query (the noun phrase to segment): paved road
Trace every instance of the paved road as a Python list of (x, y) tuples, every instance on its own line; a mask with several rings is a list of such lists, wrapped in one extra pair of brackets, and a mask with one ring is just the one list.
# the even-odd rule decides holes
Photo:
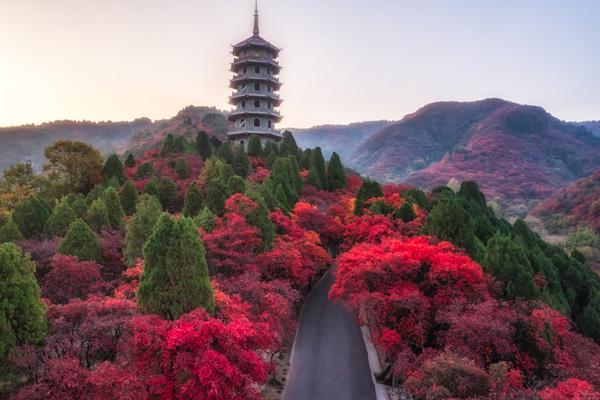
[(282, 400), (376, 400), (375, 391), (371, 376), (366, 352), (360, 329), (350, 314), (339, 305), (329, 301), (327, 295), (333, 280), (330, 271), (315, 287), (305, 303), (295, 343), (289, 375)]

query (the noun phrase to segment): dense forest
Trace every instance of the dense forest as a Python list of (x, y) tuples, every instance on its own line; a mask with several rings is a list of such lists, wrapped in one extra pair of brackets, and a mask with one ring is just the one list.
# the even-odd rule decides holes
[(413, 399), (598, 399), (600, 395), (600, 281), (582, 253), (546, 243), (521, 220), (511, 224), (492, 211), (475, 182), (463, 182), (458, 191), (443, 186), (426, 193), (414, 187), (373, 182), (348, 171), (335, 151), (326, 162), (320, 148), (300, 149), (289, 132), (279, 144), (251, 138), (246, 149), (198, 131), (196, 137), (167, 135), (161, 147), (121, 158), (114, 154), (104, 159), (96, 149), (79, 141), (59, 141), (46, 148), (43, 173), (35, 174), (30, 164), (16, 164), (4, 172), (0, 191), (0, 394), (12, 399), (262, 399), (264, 387), (281, 383), (273, 362), (292, 335), (304, 297), (329, 267), (336, 278), (329, 297), (351, 310), (361, 324), (368, 326), (385, 368), (377, 378), (386, 384), (398, 383)]

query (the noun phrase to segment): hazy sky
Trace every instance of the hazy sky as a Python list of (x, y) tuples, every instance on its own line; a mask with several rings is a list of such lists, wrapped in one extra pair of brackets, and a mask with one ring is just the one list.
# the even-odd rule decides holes
[[(471, 100), (493, 97), (542, 106), (562, 120), (600, 119), (600, 0), (429, 0), (260, 0), (261, 35), (282, 49), (282, 126), (306, 127), (317, 124), (379, 119), (398, 119), (427, 103), (440, 100)], [(253, 0), (0, 0), (0, 126), (61, 119), (124, 120), (144, 116), (154, 119), (169, 117), (188, 104), (211, 105), (228, 110), (230, 45), (251, 36)]]

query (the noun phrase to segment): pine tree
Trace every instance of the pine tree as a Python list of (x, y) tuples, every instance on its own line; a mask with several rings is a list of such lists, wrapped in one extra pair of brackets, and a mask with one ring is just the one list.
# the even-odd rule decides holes
[(343, 165), (338, 154), (335, 152), (333, 152), (327, 165), (327, 174), (328, 190), (333, 191), (347, 187), (347, 180)]
[(214, 229), (215, 225), (215, 221), (216, 215), (209, 210), (208, 207), (204, 207), (197, 216), (193, 219), (194, 223), (198, 228), (202, 228), (206, 232), (210, 232)]
[(128, 153), (127, 158), (126, 156), (125, 166), (128, 166), (126, 167), (131, 168), (135, 166), (136, 162), (134, 157), (132, 153)]
[(7, 222), (0, 228), (0, 244), (8, 242), (16, 241), (24, 239), (16, 223), (10, 217)]
[(101, 184), (97, 184), (87, 195), (86, 198), (86, 202), (88, 206), (88, 207), (96, 200), (100, 198), (105, 189), (105, 186)]
[(125, 181), (124, 170), (123, 164), (117, 155), (113, 154), (114, 155), (109, 156), (104, 164), (103, 168), (103, 172), (104, 182), (108, 182), (112, 178), (116, 178), (119, 186)]
[(55, 207), (50, 218), (46, 222), (44, 230), (47, 235), (54, 236), (58, 235), (62, 236), (66, 233), (69, 227), (77, 218), (76, 214), (70, 205), (67, 198), (63, 198)]
[(150, 236), (154, 226), (161, 214), (162, 210), (159, 200), (155, 197), (147, 194), (143, 194), (139, 198), (136, 209), (136, 211), (127, 227), (123, 252), (126, 264), (131, 266), (135, 264), (137, 258), (141, 258), (144, 244)]
[(257, 135), (252, 135), (249, 140), (247, 152), (248, 156), (257, 157), (262, 157), (263, 153), (262, 145), (260, 139)]
[(284, 131), (282, 137), (282, 141), (279, 147), (280, 148), (279, 153), (280, 156), (289, 156), (300, 157), (300, 150), (298, 146), (292, 133), (288, 131)]
[(266, 204), (270, 211), (274, 211), (278, 207), (277, 200), (273, 192), (272, 185), (266, 182), (259, 186), (257, 190), (258, 192), (264, 200)]
[(158, 199), (160, 199), (160, 195), (159, 186), (155, 179), (149, 181), (144, 188), (143, 193), (148, 194), (154, 196)]
[(371, 198), (375, 197), (379, 197), (384, 196), (380, 186), (377, 182), (365, 179), (360, 187), (356, 197), (354, 209), (354, 215), (362, 215), (367, 201)]
[(248, 213), (245, 217), (247, 223), (260, 229), (260, 234), (262, 241), (262, 250), (265, 251), (271, 248), (274, 240), (276, 231), (275, 226), (269, 218), (269, 209), (265, 201), (259, 193), (253, 190), (246, 191), (246, 195), (257, 204), (256, 208)]
[(195, 216), (199, 213), (203, 206), (203, 201), (202, 196), (198, 187), (196, 183), (192, 182), (188, 187), (185, 194), (184, 200), (184, 204), (182, 212), (185, 216), (191, 217)]
[(94, 201), (90, 206), (86, 214), (86, 218), (85, 219), (87, 223), (94, 231), (99, 232), (100, 230), (111, 227), (108, 210), (106, 204), (101, 198)]
[(126, 215), (132, 215), (135, 211), (136, 204), (138, 200), (139, 195), (137, 190), (135, 186), (132, 182), (128, 180), (122, 186), (119, 194), (121, 203), (123, 210)]
[(75, 195), (71, 195), (68, 197), (69, 203), (75, 214), (77, 218), (83, 218), (88, 209), (88, 205), (85, 198), (82, 194), (77, 194)]
[(242, 177), (235, 175), (228, 178), (227, 182), (228, 194), (230, 196), (236, 193), (244, 193), (246, 190), (246, 183), (245, 181)]
[(297, 181), (301, 181), (299, 174), (295, 169), (289, 157), (278, 157), (274, 163), (268, 181), (272, 188), (275, 197), (277, 197), (277, 188), (280, 184), (285, 195), (288, 207), (296, 203), (298, 199)]
[(177, 185), (172, 179), (168, 178), (164, 178), (160, 180), (159, 187), (159, 198), (164, 209), (168, 210), (172, 209), (177, 199)]
[(109, 224), (113, 229), (118, 229), (123, 225), (125, 214), (123, 208), (121, 204), (120, 198), (116, 190), (112, 187), (105, 190), (102, 197), (107, 209)]
[(397, 218), (401, 219), (402, 221), (406, 223), (412, 221), (416, 218), (416, 215), (410, 202), (406, 201), (394, 214), (394, 217)]
[(143, 312), (157, 314), (172, 320), (199, 307), (203, 307), (211, 314), (214, 310), (214, 295), (210, 282), (204, 246), (199, 239), (195, 228), (190, 220), (185, 217), (176, 222), (167, 214), (163, 214), (159, 219), (150, 238), (144, 247), (144, 269), (140, 282), (140, 287), (138, 293), (138, 301), (140, 308)]
[(78, 219), (71, 224), (64, 238), (60, 243), (57, 252), (61, 254), (74, 256), (83, 261), (100, 261), (101, 257), (101, 247), (97, 237), (90, 227), (81, 219)]
[(5, 360), (11, 348), (16, 345), (37, 344), (43, 340), (47, 330), (45, 308), (40, 298), (40, 289), (35, 278), (35, 264), (30, 260), (29, 255), (23, 253), (20, 248), (11, 243), (0, 244), (0, 291), (2, 299), (0, 303), (0, 360)]
[(212, 153), (212, 149), (209, 140), (208, 136), (205, 131), (200, 131), (197, 136), (195, 146), (196, 150), (202, 159), (206, 160), (211, 157)]
[(224, 210), (224, 204), (228, 197), (227, 188), (222, 179), (214, 179), (207, 183), (207, 189), (206, 187), (207, 195), (206, 204), (209, 209), (217, 215), (222, 215)]
[(315, 188), (321, 190), (323, 189), (323, 186), (320, 180), (319, 174), (318, 173), (314, 167), (313, 165), (309, 170), (309, 174), (307, 178), (306, 183), (307, 184), (314, 187)]
[(153, 174), (154, 176), (154, 168), (152, 164), (148, 162), (145, 162), (138, 167), (134, 176), (137, 179), (143, 179), (150, 178)]
[(174, 169), (177, 175), (178, 180), (179, 179), (184, 179), (188, 178), (188, 171), (186, 159), (182, 158), (176, 161), (175, 167)]
[(300, 159), (299, 165), (300, 169), (304, 169), (308, 170), (310, 168), (310, 164), (311, 154), (312, 150), (310, 148), (303, 151), (301, 156)]
[(277, 204), (278, 207), (282, 209), (282, 211), (287, 212), (289, 212), (290, 208), (290, 206), (284, 189), (283, 188), (282, 184), (278, 184), (276, 188), (274, 193)]
[(43, 231), (44, 226), (47, 220), (50, 216), (50, 210), (39, 196), (31, 195), (24, 201), (16, 206), (12, 216), (13, 220), (19, 228), (19, 230), (26, 239), (30, 238), (35, 235), (40, 235)]
[(231, 142), (227, 141), (226, 141), (219, 147), (216, 153), (217, 157), (218, 157), (226, 163), (231, 164), (233, 160), (233, 153), (232, 146)]
[(577, 318), (577, 322), (580, 329), (583, 334), (593, 339), (598, 343), (600, 343), (600, 291), (596, 288), (590, 295), (591, 298), (588, 304), (579, 315)]
[(175, 146), (176, 148), (175, 140), (174, 136), (172, 134), (168, 134), (166, 138), (162, 148), (161, 153), (164, 156), (175, 152)]
[(290, 175), (292, 179), (296, 193), (301, 193), (303, 185), (301, 176), (300, 175), (300, 170), (297, 158), (292, 156), (288, 156), (289, 161)]
[(214, 179), (220, 179), (224, 181), (222, 182), (227, 182), (228, 178), (235, 174), (231, 166), (227, 164), (222, 160), (216, 157), (212, 157), (206, 161), (202, 175), (202, 180), (205, 182), (209, 182)]
[(247, 176), (251, 170), (251, 164), (247, 154), (244, 148), (244, 145), (240, 144), (234, 148), (232, 160), (231, 165), (235, 173), (243, 178)]
[(325, 161), (323, 157), (322, 152), (320, 147), (316, 147), (311, 151), (310, 168), (315, 168), (319, 176), (323, 189), (328, 187), (327, 175), (326, 170)]
[(435, 205), (426, 218), (423, 228), (424, 233), (438, 237), (439, 239), (448, 241), (460, 248), (466, 249), (472, 257), (477, 259), (482, 255), (478, 253), (475, 243), (475, 238), (472, 218), (462, 205), (458, 198), (453, 194), (443, 195), (437, 199)]

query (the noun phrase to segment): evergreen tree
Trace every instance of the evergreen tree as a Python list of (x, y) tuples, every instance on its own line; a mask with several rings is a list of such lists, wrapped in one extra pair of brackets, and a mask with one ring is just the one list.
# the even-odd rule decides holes
[(534, 299), (540, 297), (534, 281), (534, 273), (531, 265), (526, 255), (527, 251), (508, 236), (497, 234), (488, 242), (484, 265), (487, 271), (491, 273), (500, 281), (504, 284), (504, 295), (509, 299), (523, 298), (524, 299)]
[(175, 152), (176, 148), (175, 139), (173, 135), (172, 134), (168, 134), (163, 145), (161, 152), (162, 155), (167, 155)]
[(292, 133), (288, 131), (284, 131), (282, 136), (282, 140), (279, 149), (279, 156), (293, 156), (297, 158), (300, 156), (300, 150), (298, 146)]
[(367, 201), (372, 198), (377, 197), (382, 197), (383, 193), (380, 186), (377, 182), (365, 179), (360, 187), (356, 197), (354, 209), (354, 215), (362, 215)]
[(209, 141), (212, 147), (212, 149), (218, 149), (222, 144), (221, 140), (220, 140), (215, 136), (210, 136), (209, 139)]
[(104, 164), (103, 169), (103, 173), (104, 181), (107, 182), (112, 178), (117, 179), (119, 187), (125, 180), (123, 164), (117, 155), (114, 154), (109, 156)]
[(327, 173), (328, 190), (333, 191), (347, 187), (347, 180), (343, 165), (338, 154), (335, 152), (333, 152), (327, 166)]
[(87, 194), (86, 199), (86, 203), (88, 207), (96, 200), (100, 198), (105, 189), (105, 186), (98, 184)]
[(230, 141), (226, 141), (219, 147), (216, 153), (217, 157), (218, 157), (226, 163), (231, 164), (233, 160), (233, 155), (232, 144)]
[(39, 196), (34, 195), (30, 196), (24, 201), (17, 205), (12, 215), (13, 220), (19, 228), (19, 230), (26, 239), (30, 238), (35, 235), (40, 235), (43, 231), (44, 226), (47, 220), (50, 216), (50, 210), (44, 202)]
[(322, 185), (325, 188), (329, 187), (328, 186), (327, 176), (325, 162), (320, 147), (316, 147), (311, 151), (310, 168), (314, 168), (318, 174)]
[(227, 182), (228, 179), (235, 174), (231, 166), (227, 164), (222, 160), (216, 157), (212, 157), (206, 161), (202, 175), (202, 180), (205, 182), (209, 182), (214, 179), (220, 179), (224, 181), (222, 182)]
[(385, 215), (387, 216), (393, 214), (395, 210), (394, 207), (388, 204), (381, 200), (377, 200), (369, 207), (370, 211), (374, 214), (379, 215)]
[(16, 223), (10, 217), (7, 222), (0, 228), (0, 244), (8, 242), (16, 241), (24, 239)]
[(578, 326), (583, 334), (594, 339), (598, 343), (600, 343), (600, 292), (597, 288), (591, 295), (591, 299), (588, 304), (577, 318)]
[(217, 215), (222, 215), (224, 211), (224, 204), (228, 197), (227, 188), (222, 179), (214, 179), (207, 183), (206, 189), (207, 193), (206, 204), (211, 211)]
[(194, 223), (198, 228), (202, 228), (206, 232), (212, 232), (215, 226), (215, 221), (216, 215), (209, 210), (208, 207), (204, 207), (200, 213), (194, 218)]
[(272, 185), (268, 183), (262, 183), (258, 188), (258, 192), (264, 200), (266, 204), (270, 211), (274, 211), (278, 207), (277, 200), (273, 192)]
[(402, 220), (402, 221), (406, 223), (412, 221), (416, 218), (416, 215), (410, 202), (406, 201), (397, 211), (394, 215), (394, 218), (398, 218)]
[(76, 214), (70, 205), (67, 198), (65, 197), (55, 207), (50, 218), (46, 221), (44, 230), (48, 235), (53, 236), (57, 235), (62, 236), (66, 233), (69, 227), (77, 218)]
[(310, 148), (303, 151), (301, 156), (300, 159), (299, 165), (300, 169), (304, 170), (308, 170), (310, 168), (310, 164), (311, 154), (312, 150)]
[(232, 160), (231, 165), (235, 173), (243, 178), (247, 176), (251, 170), (251, 164), (247, 154), (242, 143), (234, 148)]
[(287, 213), (290, 209), (290, 206), (284, 189), (283, 188), (282, 184), (280, 184), (276, 187), (274, 195), (276, 200), (277, 206), (283, 211)]
[(77, 218), (82, 218), (84, 217), (88, 207), (85, 196), (79, 193), (77, 194), (72, 194), (67, 196), (67, 199)]
[(246, 183), (245, 181), (242, 177), (235, 175), (228, 178), (227, 183), (228, 193), (230, 196), (236, 193), (244, 193), (246, 190)]
[(298, 191), (296, 190), (297, 184), (297, 180), (301, 180), (299, 173), (295, 170), (290, 158), (288, 157), (278, 157), (274, 163), (268, 181), (272, 188), (274, 196), (277, 197), (277, 188), (280, 184), (286, 197), (286, 202), (288, 209), (296, 203), (298, 199)]
[(154, 176), (154, 168), (152, 164), (148, 162), (145, 162), (138, 167), (136, 172), (134, 176), (137, 179), (143, 179), (150, 178), (153, 174)]
[(155, 179), (149, 181), (144, 188), (143, 193), (148, 194), (154, 196), (158, 199), (160, 199), (160, 195), (159, 186)]
[(416, 189), (409, 189), (401, 192), (401, 196), (405, 198), (407, 202), (409, 202), (412, 204), (417, 204), (421, 208), (426, 210), (430, 210), (430, 205), (428, 200), (425, 194), (422, 190)]
[(196, 150), (202, 159), (206, 160), (212, 156), (212, 150), (208, 135), (204, 131), (200, 131), (196, 138), (195, 146)]
[(267, 141), (265, 144), (263, 152), (263, 158), (265, 158), (266, 159), (269, 166), (272, 166), (279, 154), (279, 149), (277, 145), (272, 141)]
[(113, 188), (117, 190), (120, 188), (121, 184), (117, 178), (112, 176), (106, 185), (106, 188), (110, 188), (109, 187)]
[(136, 162), (134, 157), (132, 153), (128, 153), (127, 158), (126, 156), (125, 166), (128, 166), (126, 167), (131, 168), (135, 166)]
[(5, 361), (10, 349), (17, 345), (32, 344), (39, 344), (46, 334), (47, 328), (45, 309), (40, 297), (40, 289), (35, 278), (35, 265), (30, 259), (28, 254), (23, 254), (20, 248), (11, 243), (0, 244), (0, 291), (1, 295), (0, 308), (0, 361)]
[(137, 258), (141, 258), (143, 256), (142, 252), (144, 244), (150, 236), (154, 226), (161, 214), (162, 210), (159, 200), (154, 196), (144, 194), (139, 197), (136, 209), (136, 211), (127, 227), (123, 252), (126, 264), (131, 266), (135, 264)]
[(74, 256), (83, 261), (101, 261), (101, 247), (97, 237), (87, 224), (82, 219), (78, 219), (72, 223), (64, 238), (60, 243), (57, 252), (61, 254)]
[(307, 178), (306, 184), (307, 184), (316, 188), (317, 189), (322, 190), (323, 188), (319, 175), (315, 167), (311, 166), (309, 170), (309, 174)]
[(118, 229), (123, 225), (125, 214), (121, 203), (120, 198), (116, 190), (112, 187), (105, 190), (103, 194), (102, 199), (105, 203), (108, 215), (109, 225), (114, 229)]
[(256, 135), (252, 135), (249, 140), (247, 152), (248, 156), (257, 157), (262, 157), (263, 153), (262, 145), (261, 142), (260, 138)]
[(269, 250), (272, 246), (275, 236), (276, 231), (275, 226), (269, 218), (269, 209), (265, 201), (259, 193), (253, 190), (249, 190), (245, 194), (258, 205), (258, 206), (244, 217), (247, 223), (260, 229), (260, 234), (262, 241), (262, 250)]
[(100, 230), (111, 227), (108, 210), (106, 204), (103, 199), (97, 199), (92, 203), (87, 212), (85, 219), (87, 223), (94, 231), (99, 232)]
[(143, 312), (157, 314), (172, 320), (199, 307), (203, 307), (211, 314), (214, 310), (214, 295), (210, 282), (204, 246), (197, 236), (197, 232), (191, 221), (185, 217), (176, 222), (168, 214), (163, 214), (159, 219), (150, 238), (144, 247), (144, 269), (140, 282), (140, 287), (138, 293), (138, 301), (140, 308)]
[(195, 216), (199, 213), (203, 206), (203, 201), (202, 196), (198, 187), (196, 183), (192, 182), (188, 187), (185, 194), (183, 210), (182, 211), (183, 215), (190, 217)]
[(185, 159), (181, 158), (176, 161), (175, 167), (174, 169), (177, 175), (178, 179), (185, 179), (189, 177), (188, 172), (187, 163)]
[(300, 170), (297, 158), (292, 156), (288, 156), (289, 161), (290, 175), (292, 178), (293, 183), (296, 193), (301, 193), (303, 185), (301, 176), (300, 175)]
[(132, 182), (128, 180), (124, 184), (121, 188), (119, 195), (121, 203), (123, 210), (126, 215), (132, 215), (135, 211), (136, 204), (139, 196), (137, 190), (135, 186)]
[(159, 198), (164, 209), (167, 210), (171, 210), (173, 207), (177, 198), (177, 185), (172, 179), (168, 178), (164, 178), (160, 180), (159, 187)]
[(483, 208), (487, 208), (486, 200), (484, 194), (480, 191), (478, 186), (476, 182), (472, 181), (466, 181), (461, 183), (460, 189), (458, 195), (467, 200), (471, 200), (478, 205)]

